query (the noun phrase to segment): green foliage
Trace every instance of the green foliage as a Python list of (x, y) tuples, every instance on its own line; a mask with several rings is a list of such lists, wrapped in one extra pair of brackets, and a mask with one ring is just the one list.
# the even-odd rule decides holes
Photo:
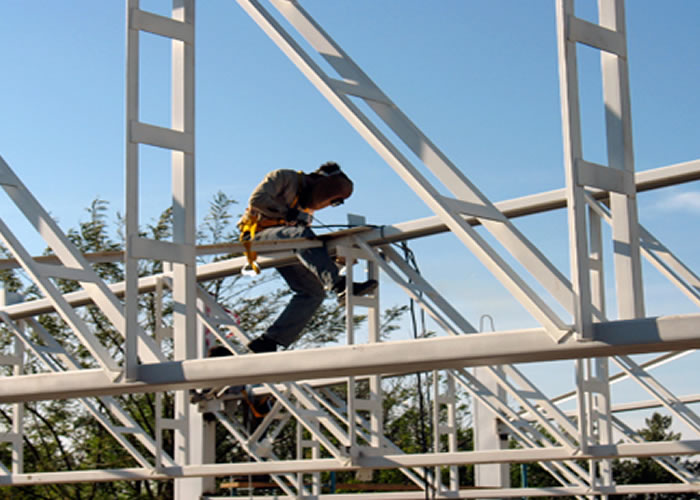
[[(40, 402), (25, 405), (24, 433), (25, 473), (134, 467), (139, 465), (126, 451), (89, 413), (77, 400)], [(168, 482), (142, 482), (82, 483), (71, 485), (42, 485), (14, 488), (0, 488), (0, 498), (27, 499), (45, 498), (58, 499), (172, 499), (172, 484)], [(97, 198), (87, 210), (88, 219), (67, 232), (67, 237), (81, 252), (96, 254), (120, 252), (124, 246), (110, 234), (107, 222), (108, 203)], [(53, 313), (39, 316), (39, 323), (53, 339), (57, 341), (81, 367), (95, 367), (95, 362), (58, 315)], [(82, 319), (116, 359), (120, 358), (123, 341), (120, 335), (97, 307), (90, 305), (78, 310)], [(146, 394), (121, 398), (120, 403), (144, 429), (152, 433), (153, 413), (153, 395)], [(20, 270), (10, 270), (0, 274), (0, 280), (8, 290), (19, 292), (27, 301), (41, 297), (37, 287), (28, 281)], [(123, 281), (124, 277), (122, 262), (101, 262), (92, 266), (107, 283)], [(166, 211), (154, 226), (149, 227), (152, 233), (160, 236), (168, 234), (169, 215)], [(54, 284), (63, 294), (79, 289), (78, 283), (68, 280), (55, 280)], [(34, 356), (28, 356), (24, 371), (31, 373), (45, 370)], [(7, 427), (11, 425), (12, 416), (9, 410), (0, 407), (0, 422)], [(5, 446), (0, 452), (3, 463), (8, 463), (8, 450)], [(65, 369), (70, 368), (59, 356), (54, 360)], [(153, 266), (141, 269), (142, 274), (153, 273)], [(45, 343), (35, 334), (32, 339), (40, 345)], [(140, 443), (131, 442), (138, 450)], [(93, 400), (99, 406), (99, 400)], [(3, 335), (3, 340), (10, 337)]]
[[(39, 402), (25, 405), (24, 433), (25, 473), (39, 472), (125, 468), (141, 466), (90, 413), (82, 404), (74, 400)], [(429, 397), (433, 383), (433, 373), (384, 378), (384, 435), (407, 454), (434, 451), (433, 430), (438, 423), (445, 424), (448, 416), (443, 407), (438, 413), (439, 422), (434, 422)], [(291, 293), (272, 270), (253, 279), (236, 276), (211, 281), (201, 285), (239, 320), (241, 328), (254, 336), (263, 332), (286, 304)], [(173, 481), (118, 481), (114, 482), (44, 485), (0, 489), (0, 499), (167, 499), (173, 496)], [(66, 234), (81, 252), (106, 255), (123, 250), (122, 219), (117, 213), (117, 229), (110, 234), (107, 202), (96, 198), (87, 209), (87, 220)], [(345, 309), (329, 299), (322, 306), (307, 327), (304, 335), (294, 348), (313, 347), (342, 342), (345, 329)], [(210, 210), (198, 232), (199, 244), (216, 244), (238, 240), (232, 212), (236, 202), (219, 191), (210, 203)], [(675, 478), (651, 459), (616, 460), (613, 465), (616, 484), (674, 482)], [(95, 362), (58, 315), (53, 313), (39, 316), (39, 322), (49, 335), (58, 341), (81, 367), (95, 367)], [(89, 305), (79, 309), (80, 316), (116, 359), (122, 357), (122, 338), (97, 307)], [(154, 394), (135, 394), (115, 399), (151, 437), (155, 434)], [(249, 460), (243, 449), (223, 427), (217, 426), (216, 462), (227, 463)], [(671, 417), (654, 413), (639, 433), (647, 441), (677, 440), (681, 436), (671, 430)], [(42, 297), (39, 290), (17, 269), (0, 271), (0, 280), (8, 291), (19, 292), (27, 301)], [(457, 426), (459, 451), (473, 450), (473, 432), (470, 426), (468, 398), (458, 393)], [(383, 312), (380, 327), (382, 339), (386, 339), (399, 328), (402, 319), (408, 311), (416, 324), (415, 310), (405, 305), (391, 307)], [(296, 459), (296, 425), (292, 420), (275, 439), (274, 452), (281, 459)], [(172, 236), (172, 212), (169, 208), (143, 229), (142, 236), (162, 240)], [(141, 322), (146, 332), (152, 335), (156, 328), (156, 299), (153, 292), (140, 296)], [(527, 464), (528, 486), (557, 486), (557, 481), (539, 464)], [(109, 284), (125, 279), (121, 260), (94, 264), (96, 271)], [(378, 470), (373, 473), (373, 482), (384, 484), (410, 484), (410, 480), (398, 470)], [(12, 422), (11, 405), (0, 405), (0, 432), (8, 431)], [(151, 275), (163, 271), (161, 262), (141, 261), (139, 275)], [(460, 486), (473, 486), (474, 466), (461, 466)], [(56, 285), (63, 294), (78, 289), (78, 283), (66, 280), (55, 280)], [(4, 329), (0, 339), (0, 352), (12, 352), (11, 336)], [(24, 371), (31, 373), (45, 370), (34, 356), (29, 356)], [(163, 315), (164, 326), (168, 326), (172, 310), (171, 297), (166, 293)], [(7, 464), (11, 461), (11, 447), (0, 443), (0, 463)], [(515, 463), (510, 469), (513, 486), (521, 484), (521, 467)], [(174, 446), (172, 432), (164, 432), (163, 449), (171, 453)], [(353, 473), (337, 473), (338, 483), (357, 482)], [(165, 393), (164, 404), (166, 415), (173, 411), (173, 394)], [(130, 444), (144, 456), (151, 457), (141, 442), (129, 438)], [(630, 496), (626, 498), (693, 498), (675, 493), (672, 497), (662, 495)], [(370, 385), (360, 381), (357, 395), (366, 397)], [(358, 329), (366, 322), (366, 316), (356, 316), (351, 320)], [(109, 415), (99, 400), (94, 399), (98, 412)], [(685, 467), (697, 472), (698, 462), (686, 462)], [(344, 398), (345, 385), (331, 389)], [(441, 468), (443, 482), (448, 480), (449, 468)], [(172, 341), (164, 341), (164, 352), (172, 351)], [(419, 475), (427, 477), (434, 469), (418, 471)], [(208, 261), (229, 258), (234, 255), (220, 255)], [(7, 250), (0, 247), (0, 256), (9, 257)], [(33, 340), (39, 344), (45, 342), (35, 334)], [(444, 438), (439, 447), (445, 451), (447, 444)], [(69, 365), (57, 358), (66, 370)]]
[[(101, 426), (78, 400), (42, 402), (27, 404), (24, 422), (25, 473), (139, 467), (139, 463)], [(291, 293), (272, 270), (252, 280), (238, 276), (213, 281), (203, 284), (217, 301), (236, 315), (242, 328), (252, 335), (260, 334), (285, 305)], [(81, 483), (70, 485), (42, 485), (0, 489), (0, 498), (93, 499), (172, 499), (173, 481), (118, 481), (103, 483)], [(108, 255), (123, 250), (123, 218), (117, 213), (117, 228), (111, 233), (108, 222), (109, 203), (96, 198), (86, 210), (88, 218), (66, 234), (83, 253)], [(238, 240), (231, 210), (236, 202), (220, 192), (214, 198), (198, 234), (198, 244), (213, 244)], [(316, 346), (339, 341), (345, 329), (344, 309), (329, 299), (320, 309), (308, 326), (302, 339), (295, 348)], [(59, 342), (81, 367), (97, 366), (92, 358), (56, 312), (39, 316), (39, 322), (49, 335)], [(123, 355), (122, 338), (96, 306), (88, 305), (77, 310), (84, 321), (117, 360)], [(135, 394), (116, 398), (118, 402), (145, 431), (154, 436), (154, 394)], [(41, 292), (17, 269), (0, 272), (0, 280), (8, 290), (18, 292), (28, 300), (41, 298)], [(247, 457), (238, 443), (221, 427), (217, 427), (217, 462), (247, 461)], [(141, 231), (142, 236), (159, 240), (172, 236), (172, 211), (167, 209)], [(275, 441), (275, 451), (280, 458), (296, 458), (296, 429), (289, 424)], [(140, 321), (146, 332), (152, 335), (156, 328), (155, 297), (152, 292), (140, 296), (141, 314)], [(93, 265), (97, 272), (108, 284), (123, 281), (124, 273), (121, 258)], [(384, 337), (394, 330), (406, 307), (395, 307), (387, 310), (382, 317), (381, 331)], [(150, 275), (163, 271), (161, 262), (141, 261), (139, 275)], [(12, 425), (11, 407), (0, 405), (0, 431)], [(77, 290), (80, 284), (67, 280), (54, 280), (55, 284), (63, 294)], [(29, 373), (45, 371), (37, 359), (30, 355), (24, 370)], [(10, 447), (3, 444), (0, 448), (0, 460), (6, 465), (10, 460)], [(167, 327), (172, 309), (168, 294), (162, 315)], [(173, 449), (172, 433), (164, 432), (163, 446), (166, 451)], [(173, 395), (166, 392), (164, 404), (166, 414), (172, 411)], [(131, 445), (145, 456), (151, 456), (136, 439), (129, 438)], [(11, 350), (10, 335), (4, 333), (0, 347)], [(109, 415), (98, 399), (92, 399), (103, 415)], [(352, 322), (359, 327), (367, 318), (357, 315)], [(165, 341), (164, 352), (172, 349), (171, 342)], [(34, 334), (33, 339), (37, 344), (45, 343)], [(70, 367), (57, 358), (57, 362), (65, 369)], [(0, 248), (1, 256), (8, 256), (7, 250)], [(398, 426), (409, 427), (405, 418)], [(209, 260), (215, 260), (232, 257), (228, 255)]]
[[(38, 402), (25, 405), (24, 433), (25, 473), (136, 467), (141, 466), (78, 400)], [(383, 381), (384, 435), (406, 453), (432, 452), (435, 448), (433, 433), (434, 425), (447, 423), (447, 411), (442, 407), (436, 416), (441, 422), (434, 422), (430, 398), (434, 373), (390, 377)], [(219, 303), (233, 313), (243, 330), (254, 336), (263, 332), (289, 300), (290, 292), (274, 271), (268, 271), (253, 279), (236, 276), (211, 281), (203, 284)], [(173, 496), (173, 481), (115, 481), (117, 482), (44, 485), (0, 489), (0, 499), (167, 499)], [(96, 198), (87, 209), (87, 219), (66, 235), (84, 253), (108, 255), (123, 250), (122, 219), (117, 213), (117, 229), (110, 234), (107, 202)], [(307, 348), (342, 342), (345, 329), (345, 309), (329, 299), (322, 306), (307, 327), (304, 335), (294, 348)], [(236, 202), (219, 191), (210, 203), (210, 210), (198, 232), (199, 244), (216, 244), (238, 240), (232, 212)], [(676, 481), (673, 476), (651, 459), (613, 461), (616, 484), (638, 484)], [(39, 316), (39, 322), (49, 335), (58, 341), (81, 367), (94, 367), (96, 363), (58, 315), (53, 313)], [(122, 338), (97, 307), (89, 305), (78, 310), (84, 321), (117, 360), (123, 355)], [(115, 399), (151, 437), (155, 434), (154, 394), (135, 394)], [(217, 426), (216, 461), (222, 463), (248, 461), (245, 451), (222, 426)], [(468, 398), (458, 393), (457, 424), (458, 451), (473, 450), (473, 432), (469, 424), (470, 414)], [(0, 271), (0, 280), (8, 291), (18, 292), (28, 300), (41, 298), (40, 291), (17, 269)], [(647, 441), (677, 440), (681, 436), (671, 430), (671, 418), (655, 413), (639, 433)], [(416, 324), (414, 307), (396, 305), (383, 311), (380, 324), (381, 338), (386, 339), (399, 328), (402, 319), (408, 311)], [(292, 421), (281, 430), (274, 443), (274, 453), (281, 459), (296, 459), (296, 424)], [(169, 208), (143, 229), (142, 236), (162, 240), (172, 236), (172, 212)], [(142, 326), (151, 336), (156, 329), (156, 298), (153, 292), (140, 296)], [(108, 284), (124, 281), (124, 269), (119, 259), (93, 265), (97, 272)], [(558, 486), (557, 481), (539, 464), (527, 464), (528, 486)], [(379, 470), (373, 472), (373, 482), (383, 484), (410, 484), (410, 480), (398, 470)], [(0, 432), (8, 431), (12, 423), (11, 405), (0, 405)], [(161, 262), (141, 261), (139, 275), (151, 275), (163, 271)], [(460, 486), (473, 486), (474, 466), (461, 466)], [(56, 285), (63, 294), (78, 289), (78, 283), (66, 280), (55, 280)], [(162, 326), (169, 326), (172, 310), (171, 297), (166, 293)], [(0, 339), (0, 352), (12, 352), (11, 336), (4, 329)], [(31, 373), (45, 370), (34, 356), (29, 356), (24, 371)], [(7, 464), (11, 461), (11, 447), (0, 443), (0, 463)], [(521, 485), (521, 467), (515, 463), (510, 469), (513, 486)], [(174, 447), (172, 431), (163, 433), (163, 448), (170, 453)], [(352, 472), (336, 474), (338, 483), (358, 482)], [(173, 411), (173, 394), (165, 393), (163, 406), (167, 415)], [(145, 457), (151, 454), (136, 439), (128, 438), (131, 445)], [(626, 498), (693, 498), (675, 493), (672, 497), (662, 495), (630, 496)], [(369, 391), (369, 383), (359, 382), (358, 395), (365, 398)], [(354, 316), (352, 322), (359, 329), (366, 321), (366, 316)], [(331, 388), (340, 396), (345, 397), (346, 385)], [(102, 415), (109, 415), (100, 400), (93, 399)], [(687, 469), (698, 471), (697, 462), (685, 462)], [(448, 481), (449, 468), (439, 470), (444, 482)], [(164, 341), (164, 352), (172, 351), (172, 341)], [(435, 472), (431, 469), (417, 471), (425, 477)], [(0, 256), (9, 257), (8, 251), (0, 246)], [(220, 255), (208, 261), (229, 258), (234, 255)], [(45, 342), (35, 334), (33, 340), (39, 344)], [(55, 358), (66, 369), (70, 368), (65, 361)], [(439, 449), (446, 450), (447, 442), (443, 439)], [(206, 263), (208, 258), (200, 258), (199, 263)], [(545, 439), (552, 438), (543, 430)]]
[[(641, 484), (678, 482), (677, 478), (651, 458), (641, 458), (629, 460), (613, 460), (613, 472), (615, 480), (618, 484)], [(680, 439), (681, 435), (672, 431), (672, 417), (655, 412), (650, 418), (645, 419), (646, 427), (637, 431), (645, 441), (672, 441)], [(689, 499), (698, 498), (695, 494), (672, 493), (674, 494), (651, 494), (627, 495), (623, 497), (632, 500), (656, 500)], [(699, 468), (697, 463), (686, 463), (685, 465), (691, 470)], [(673, 461), (678, 462), (678, 459), (669, 457)], [(610, 498), (621, 498), (621, 496), (614, 496)]]

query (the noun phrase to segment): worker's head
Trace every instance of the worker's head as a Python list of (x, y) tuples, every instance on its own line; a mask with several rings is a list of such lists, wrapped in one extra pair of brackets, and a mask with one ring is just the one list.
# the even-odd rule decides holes
[(311, 180), (306, 198), (303, 205), (305, 209), (318, 210), (330, 206), (337, 206), (343, 203), (353, 193), (353, 184), (346, 174), (342, 172), (339, 165), (333, 162), (329, 162), (322, 165), (315, 171), (309, 174)]

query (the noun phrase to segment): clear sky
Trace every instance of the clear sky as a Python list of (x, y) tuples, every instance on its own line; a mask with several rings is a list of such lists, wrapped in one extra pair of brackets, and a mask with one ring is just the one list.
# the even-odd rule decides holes
[[(493, 202), (563, 187), (564, 180), (554, 2), (549, 0), (440, 0), (308, 0), (301, 3), (361, 67)], [(110, 202), (112, 210), (123, 212), (124, 166), (124, 4), (123, 0), (48, 2), (41, 0), (0, 0), (0, 154), (66, 230), (87, 217), (83, 209), (97, 196)], [(319, 214), (323, 223), (344, 223), (346, 212), (364, 214), (373, 224), (390, 224), (431, 215), (426, 206), (336, 112), (233, 0), (207, 0), (197, 4), (196, 151), (198, 214), (200, 221), (213, 195), (220, 190), (242, 203), (266, 172), (279, 167), (310, 171), (329, 159), (339, 162), (355, 180), (356, 192), (344, 207)], [(636, 169), (640, 171), (700, 158), (700, 31), (700, 3), (696, 0), (629, 0), (626, 7)], [(534, 321), (450, 234), (413, 242), (422, 272), (477, 326), (481, 314), (492, 314), (498, 330), (535, 326)], [(698, 269), (700, 187), (693, 183), (639, 195), (640, 221), (692, 269)], [(169, 45), (157, 36), (143, 34), (141, 120), (165, 126), (169, 121)], [(591, 49), (579, 49), (585, 157), (604, 164), (603, 119), (598, 55)], [(142, 166), (142, 223), (151, 222), (170, 201), (169, 154), (144, 146)], [(564, 211), (515, 221), (519, 228), (568, 276), (568, 237)], [(645, 264), (646, 298), (648, 315), (695, 312), (696, 307)], [(35, 254), (44, 248), (22, 225), (7, 201), (2, 201), (0, 212)], [(594, 2), (578, 0), (578, 16), (594, 20)], [(166, 14), (170, 2), (142, 0), (142, 8)], [(388, 284), (382, 299), (386, 306), (405, 300)]]

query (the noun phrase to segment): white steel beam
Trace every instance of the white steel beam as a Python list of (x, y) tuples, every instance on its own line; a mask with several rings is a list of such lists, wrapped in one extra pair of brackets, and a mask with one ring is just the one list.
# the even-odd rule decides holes
[[(329, 82), (329, 78), (301, 47), (267, 11), (255, 0), (239, 0), (240, 5), (341, 114), (419, 196), (445, 223), (461, 241), (525, 308), (536, 319), (558, 340), (564, 337), (569, 331), (564, 322), (551, 308), (485, 239), (471, 228), (459, 214), (453, 211), (438, 190), (346, 95), (340, 94)], [(417, 154), (424, 164), (448, 189), (465, 201), (478, 204), (491, 213), (497, 209), (422, 133), (395, 105), (389, 106), (369, 99), (367, 102), (384, 122), (394, 130), (405, 144)], [(565, 308), (570, 310), (572, 305), (571, 288), (565, 279), (523, 235), (504, 217), (503, 222), (481, 221), (488, 229)], [(273, 1), (274, 6), (298, 31), (344, 78), (357, 81), (371, 88), (377, 87), (349, 57), (295, 1)]]
[(700, 418), (692, 411), (670, 391), (627, 355), (618, 355), (611, 358), (617, 366), (649, 393), (665, 406), (668, 411), (691, 428), (696, 434), (700, 434)]
[[(188, 43), (179, 39), (171, 39), (171, 127), (173, 134), (179, 135), (177, 143), (167, 147), (171, 149), (172, 240), (173, 247), (178, 248), (177, 254), (182, 256), (182, 260), (172, 262), (173, 276), (171, 284), (173, 306), (173, 359), (178, 360), (192, 359), (202, 355), (203, 338), (197, 336), (196, 319), (197, 304), (195, 247), (196, 241), (195, 194), (195, 161), (194, 148), (195, 126), (195, 49), (194, 38)], [(175, 450), (173, 457), (180, 465), (194, 465), (202, 462), (204, 430), (202, 416), (190, 402), (188, 391), (176, 391), (175, 396), (174, 419), (183, 423), (174, 433)], [(172, 19), (195, 29), (195, 0), (172, 0)], [(204, 484), (199, 480), (175, 480), (175, 499), (184, 500), (201, 495)], [(187, 138), (191, 138), (192, 144), (188, 144)]]
[[(449, 230), (436, 215), (419, 219), (384, 226), (380, 229), (369, 230), (363, 234), (372, 245), (406, 240), (439, 234)], [(700, 159), (643, 171), (635, 173), (636, 192), (641, 192), (700, 180)], [(514, 218), (566, 208), (566, 196), (564, 188), (497, 202), (494, 205), (508, 218)], [(255, 243), (259, 253), (264, 253), (317, 246), (322, 246), (321, 242), (302, 239), (262, 241)], [(196, 246), (197, 256), (236, 253), (242, 253), (245, 247), (240, 243), (219, 243)], [(90, 262), (122, 262), (125, 256), (121, 250), (84, 254), (85, 259)], [(19, 268), (19, 263), (14, 259), (0, 259), (0, 270)], [(55, 256), (34, 256), (35, 262), (46, 263), (57, 263), (61, 261)], [(592, 189), (587, 194), (598, 200), (607, 200), (609, 193)], [(471, 225), (479, 225), (480, 221), (472, 216), (464, 219)], [(323, 235), (323, 239), (333, 239), (332, 235)]]
[(576, 40), (570, 37), (571, 21), (574, 17), (574, 0), (560, 0), (556, 3), (560, 90), (562, 123), (568, 216), (570, 264), (573, 292), (575, 297), (574, 312), (574, 320), (577, 333), (583, 338), (592, 338), (593, 319), (591, 297), (590, 276), (588, 262), (589, 254), (587, 246), (588, 231), (586, 229), (584, 189), (579, 183), (576, 173), (577, 163), (583, 156), (580, 117), (580, 107), (578, 85), (578, 72), (576, 58)]
[[(0, 477), (0, 486), (59, 483), (98, 482), (121, 480), (159, 480), (177, 477), (194, 477), (255, 474), (280, 474), (294, 472), (305, 472), (339, 470), (352, 471), (364, 468), (381, 469), (443, 465), (457, 465), (487, 463), (525, 463), (542, 461), (583, 460), (590, 459), (690, 455), (700, 453), (700, 440), (675, 442), (671, 441), (591, 446), (588, 453), (580, 453), (563, 448), (519, 449), (459, 452), (455, 453), (399, 454), (379, 456), (359, 456), (355, 462), (333, 458), (324, 458), (312, 460), (286, 460), (278, 461), (208, 464), (204, 465), (164, 467), (160, 472), (145, 468), (134, 468), (55, 472), (24, 474)], [(689, 483), (676, 486), (685, 488), (676, 491), (700, 491), (700, 483)], [(576, 491), (592, 491), (586, 486)], [(658, 490), (647, 489), (646, 492)]]
[[(186, 388), (261, 382), (300, 422), (317, 435), (325, 417), (304, 420), (303, 411), (321, 411), (320, 395), (289, 381), (345, 376), (354, 388), (354, 376), (370, 374), (376, 391), (382, 374), (562, 359), (576, 359), (637, 353), (700, 348), (700, 315), (636, 319), (643, 315), (638, 241), (655, 250), (663, 272), (697, 299), (700, 280), (637, 224), (635, 191), (700, 178), (700, 160), (636, 175), (633, 170), (623, 10), (622, 0), (599, 0), (601, 26), (574, 18), (573, 0), (559, 0), (559, 21), (562, 77), (569, 82), (562, 86), (568, 188), (494, 204), (487, 200), (293, 0), (270, 0), (345, 80), (328, 78), (255, 0), (238, 0), (315, 85), (438, 215), (364, 233), (328, 236), (330, 250), (358, 244), (367, 256), (378, 256), (372, 246), (452, 230), (545, 327), (537, 329), (329, 348), (238, 357), (194, 360), (195, 282), (240, 273), (244, 257), (195, 268), (194, 234), (194, 46), (193, 0), (173, 0), (173, 20), (141, 11), (138, 0), (127, 0), (127, 207), (137, 207), (127, 216), (126, 299), (129, 318), (127, 328), (115, 294), (126, 291), (123, 283), (111, 287), (91, 283), (93, 275), (84, 258), (57, 249), (63, 268), (36, 262), (33, 267), (42, 278), (56, 276), (80, 281), (87, 291), (0, 309), (0, 316), (9, 326), (13, 320), (93, 302), (106, 309), (119, 331), (127, 334), (127, 378), (116, 383), (104, 370), (76, 370), (55, 375), (22, 375), (0, 380), (0, 403), (146, 392), (169, 389), (178, 391), (175, 414), (177, 462), (151, 468), (49, 473), (0, 475), (0, 485), (176, 478), (176, 498), (190, 498), (186, 492), (202, 491), (193, 478), (234, 473), (317, 473), (322, 470), (350, 470), (539, 461), (562, 468), (580, 459), (594, 461), (627, 456), (686, 455), (700, 453), (700, 441), (610, 444), (586, 440), (586, 418), (592, 418), (593, 409), (580, 406), (578, 433), (555, 405), (512, 368), (506, 367), (515, 384), (510, 394), (538, 401), (545, 411), (520, 398), (531, 414), (550, 415), (573, 439), (522, 450), (493, 450), (406, 455), (390, 445), (367, 454), (338, 452), (330, 442), (320, 440), (334, 458), (287, 461), (268, 460), (257, 464), (203, 464), (188, 451), (200, 421), (192, 418)], [(134, 230), (138, 224), (138, 142), (173, 148), (174, 243), (141, 240)], [(575, 54), (570, 52), (578, 41), (601, 49), (606, 110), (609, 167), (586, 162), (581, 156)], [(173, 38), (173, 129), (158, 128), (138, 121), (138, 30)], [(588, 294), (596, 294), (595, 261), (587, 252), (584, 209), (605, 199), (612, 206), (614, 238), (629, 247), (622, 252), (615, 247), (619, 316), (627, 321), (604, 322), (603, 303)], [(144, 335), (136, 324), (138, 293), (161, 285), (165, 278), (174, 291), (175, 362), (164, 362), (148, 343), (146, 365), (137, 365), (136, 337)], [(573, 285), (510, 222), (509, 218), (564, 207), (569, 202)], [(557, 488), (507, 489), (449, 492), (468, 499), (513, 496), (601, 495), (655, 491), (700, 491), (696, 478), (684, 475), (685, 484), (622, 486), (572, 480)], [(575, 328), (590, 342), (577, 342), (565, 333), (571, 330), (471, 226), (483, 224), (570, 313), (575, 311)], [(407, 276), (406, 280), (379, 258), (376, 262), (414, 294), (426, 294), (457, 328), (446, 328), (451, 334), (475, 330), (434, 290), (395, 256), (389, 260)], [(349, 95), (362, 98), (457, 198), (443, 196), (353, 104)], [(342, 445), (355, 442), (355, 434), (371, 430), (354, 410), (363, 409), (351, 394), (345, 411), (348, 436), (337, 426), (324, 425)], [(137, 257), (176, 262), (172, 272), (145, 279), (136, 278)], [(661, 401), (685, 415), (683, 403), (651, 379), (647, 384)], [(262, 267), (276, 267), (295, 258), (290, 251), (260, 256)], [(55, 369), (54, 355), (66, 360), (66, 353), (49, 353), (50, 346), (33, 346), (33, 352)], [(0, 170), (0, 182), (11, 195), (21, 184)], [(420, 498), (426, 493), (381, 493), (376, 498)], [(263, 429), (242, 440), (257, 450)], [(379, 308), (375, 297), (370, 329), (378, 329)], [(599, 386), (598, 378), (579, 382), (579, 391)], [(353, 305), (369, 303), (347, 294), (348, 318)], [(373, 446), (380, 447), (379, 426), (371, 425)], [(650, 378), (635, 365), (627, 368), (639, 378)], [(225, 326), (221, 318), (213, 318), (208, 327)], [(230, 253), (236, 243), (213, 250)], [(270, 383), (284, 381), (287, 394)], [(346, 498), (350, 495), (316, 495), (323, 498)], [(285, 398), (296, 396), (297, 410)], [(690, 423), (698, 429), (697, 417), (691, 413)], [(352, 340), (352, 322), (348, 322), (348, 337)], [(599, 240), (590, 249), (600, 252)]]
[[(613, 405), (611, 408), (611, 413), (619, 413), (631, 411), (637, 411), (641, 409), (646, 409), (659, 408), (664, 406), (659, 400), (655, 399), (653, 400), (639, 401), (628, 403), (622, 403)], [(692, 394), (694, 395), (677, 396), (677, 399), (685, 405), (691, 404), (700, 403), (700, 394)]]
[[(557, 0), (557, 29), (564, 154), (568, 201), (570, 261), (573, 289), (576, 299), (574, 316), (576, 331), (583, 338), (591, 338), (595, 311), (592, 304), (586, 211), (586, 189), (592, 187), (609, 191), (612, 219), (612, 232), (618, 311), (618, 318), (625, 319), (644, 317), (644, 309), (636, 197), (634, 182), (634, 170), (623, 0), (599, 1), (598, 6), (600, 25), (575, 18), (574, 0)], [(582, 146), (577, 60), (576, 50), (578, 41), (600, 48), (606, 123), (607, 167), (585, 161)]]
[[(505, 398), (501, 398), (474, 376), (465, 370), (456, 370), (455, 373), (457, 382), (478, 401), (481, 407), (488, 410), (495, 416), (499, 418), (503, 425), (509, 429), (511, 434), (520, 444), (529, 449), (546, 447), (551, 448), (556, 446), (551, 439), (533, 425), (523, 419), (519, 418), (516, 412), (505, 402)], [(540, 462), (541, 467), (562, 484), (584, 484), (579, 474), (574, 474), (575, 470), (569, 470), (568, 464)], [(575, 446), (567, 446), (572, 450)]]
[[(126, 438), (125, 434), (131, 434), (150, 453), (155, 456), (157, 452), (154, 440), (150, 437), (121, 405), (115, 398), (104, 396), (99, 398), (103, 406), (111, 415), (112, 419), (100, 410), (95, 402), (87, 398), (80, 398), (80, 401), (87, 410), (138, 463), (145, 467), (151, 466), (138, 449)], [(80, 370), (80, 365), (49, 333), (37, 320), (31, 319), (27, 321), (36, 336), (49, 346), (51, 350), (45, 349), (32, 341), (28, 334), (8, 319), (2, 318), (7, 326), (15, 335), (16, 341), (20, 342), (42, 362), (51, 371), (59, 373), (63, 370)], [(168, 465), (175, 465), (171, 458), (166, 455), (165, 460)], [(63, 363), (64, 368), (54, 361), (55, 357)], [(121, 424), (115, 425), (112, 420)], [(47, 356), (46, 352), (50, 352), (51, 356)]]
[[(631, 105), (628, 67), (626, 53), (626, 29), (624, 0), (599, 0), (598, 5), (600, 26), (621, 35), (623, 46), (622, 55), (605, 50), (600, 52), (605, 110), (606, 136), (608, 167), (622, 173), (628, 178), (634, 175), (634, 160), (631, 121)], [(629, 192), (621, 193), (610, 192), (610, 204), (613, 221), (612, 230), (612, 238), (614, 242), (614, 263), (617, 293), (618, 318), (623, 319), (644, 317), (644, 308), (637, 201), (633, 183), (629, 184)]]
[(700, 315), (694, 314), (599, 323), (594, 326), (594, 341), (584, 342), (568, 339), (561, 343), (554, 342), (543, 329), (537, 329), (424, 339), (241, 356), (233, 363), (223, 357), (140, 365), (139, 382), (112, 383), (101, 370), (83, 370), (73, 373), (28, 375), (0, 380), (0, 403), (97, 395), (108, 395), (236, 384), (275, 382), (341, 376), (406, 372), (448, 368), (607, 356), (617, 354), (629, 354), (694, 349), (700, 347)]
[(136, 379), (138, 367), (137, 345), (138, 317), (138, 259), (132, 255), (131, 247), (133, 240), (139, 236), (139, 144), (132, 140), (132, 124), (139, 120), (140, 42), (140, 32), (130, 20), (139, 9), (139, 0), (127, 0), (125, 4), (126, 10), (126, 35), (125, 102), (125, 209), (124, 220), (125, 228), (124, 275), (125, 273), (124, 289), (125, 303), (124, 307), (125, 325), (125, 368), (127, 379)]

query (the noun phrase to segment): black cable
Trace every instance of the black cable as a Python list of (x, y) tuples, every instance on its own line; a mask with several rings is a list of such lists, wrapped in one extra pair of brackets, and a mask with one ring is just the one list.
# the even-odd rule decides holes
[(319, 223), (308, 226), (311, 229), (338, 229), (336, 228), (345, 229), (350, 229), (358, 227), (364, 227), (376, 229), (379, 229), (383, 232), (384, 225), (364, 224), (325, 224), (315, 218), (314, 220)]
[[(428, 441), (426, 433), (425, 404), (426, 397), (424, 397), (421, 372), (416, 372), (419, 409), (420, 435), (421, 448), (425, 455), (428, 451)], [(425, 317), (424, 312), (421, 308), (421, 334), (419, 335), (415, 312), (415, 302), (411, 297), (409, 305), (414, 340), (425, 336)], [(418, 275), (420, 274), (415, 255), (404, 240), (400, 245), (403, 251), (405, 259)], [(428, 467), (424, 467), (424, 480), (426, 484), (425, 493), (425, 500), (430, 500), (431, 493), (434, 500), (436, 493), (436, 489), (434, 486), (434, 478), (431, 482), (431, 475)], [(430, 420), (426, 425), (431, 426)]]
[[(426, 428), (432, 424), (429, 420), (426, 425), (425, 412), (426, 400), (429, 400), (429, 395), (426, 399), (423, 392), (421, 372), (416, 372), (418, 391), (419, 414), (420, 430), (420, 440), (422, 451), (426, 455), (428, 451), (428, 439), (426, 433)], [(327, 229), (340, 228), (347, 229), (355, 227), (361, 227), (380, 228), (382, 240), (384, 237), (384, 225), (362, 224), (358, 225), (350, 224), (325, 224), (317, 218), (313, 219), (319, 224), (308, 226), (311, 228), (322, 228)], [(415, 312), (415, 301), (411, 298), (409, 304), (414, 339), (425, 336), (426, 331), (425, 326), (425, 311), (421, 309), (420, 313), (421, 329), (421, 334), (419, 335)], [(398, 244), (403, 251), (405, 259), (418, 275), (420, 272), (415, 255), (406, 242), (404, 241)], [(435, 499), (436, 490), (431, 479), (431, 474), (428, 467), (424, 467), (424, 475), (423, 479), (426, 485), (425, 492), (425, 500)]]
[(325, 228), (329, 229), (334, 228), (340, 228), (347, 229), (357, 227), (362, 227), (377, 228), (381, 226), (370, 224), (326, 224), (321, 221), (316, 215), (313, 215), (312, 221), (318, 223), (307, 226), (312, 229)]

